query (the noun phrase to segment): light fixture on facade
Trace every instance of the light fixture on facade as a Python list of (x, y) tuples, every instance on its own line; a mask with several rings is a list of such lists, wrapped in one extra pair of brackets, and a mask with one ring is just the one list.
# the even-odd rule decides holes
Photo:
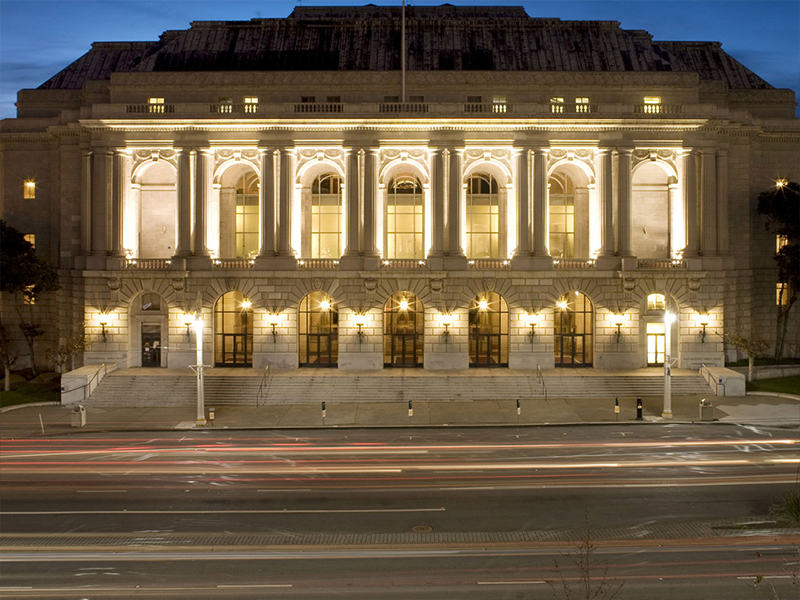
[(624, 314), (619, 314), (614, 316), (614, 321), (616, 328), (615, 337), (616, 335), (616, 341), (618, 345), (621, 337), (621, 327), (624, 323)]
[(356, 314), (353, 318), (354, 323), (358, 329), (357, 333), (359, 344), (363, 343), (365, 335), (363, 328), (366, 323), (366, 315), (360, 314), (362, 315)]
[(191, 327), (195, 321), (195, 314), (187, 312), (183, 314), (183, 318), (182, 319), (185, 325), (186, 325), (186, 329), (187, 341), (190, 340), (190, 335)]
[(277, 337), (277, 333), (276, 329), (280, 324), (281, 320), (280, 313), (272, 313), (267, 316), (268, 322), (271, 327), (271, 331), (273, 339), (273, 343), (276, 343)]
[(530, 330), (528, 335), (530, 339), (532, 345), (534, 340), (535, 334), (535, 328), (538, 322), (538, 315), (534, 313), (529, 313), (525, 315), (525, 321)]
[(709, 314), (701, 314), (699, 317), (699, 322), (702, 328), (701, 337), (701, 343), (705, 343), (706, 335), (707, 334), (706, 329), (709, 323)]
[(244, 299), (241, 303), (241, 308), (244, 310), (249, 310), (252, 306), (252, 302), (248, 299)]
[(777, 180), (776, 181), (776, 187), (780, 189), (786, 186), (788, 182), (786, 179), (779, 179)]
[(321, 310), (325, 311), (329, 311), (331, 307), (331, 303), (330, 301), (326, 299), (327, 300), (323, 300), (320, 302), (320, 306)]
[(101, 326), (102, 334), (101, 332), (103, 342), (106, 342), (107, 337), (106, 330), (106, 326), (109, 321), (109, 314), (101, 312), (99, 316), (98, 321)]
[(479, 301), (478, 306), (479, 310), (484, 311), (488, 310), (488, 302), (485, 298), (481, 298)]
[(404, 312), (408, 310), (409, 306), (409, 304), (408, 300), (404, 297), (400, 300), (399, 305), (399, 309)]
[(557, 303), (557, 307), (562, 310), (566, 310), (567, 308), (567, 302), (566, 300), (562, 300)]
[(449, 340), (449, 334), (450, 336), (449, 328), (453, 323), (453, 315), (449, 313), (440, 313), (439, 320), (442, 327), (444, 327), (445, 344), (447, 344)]
[(35, 199), (36, 185), (35, 180), (24, 180), (24, 186), (23, 199)]

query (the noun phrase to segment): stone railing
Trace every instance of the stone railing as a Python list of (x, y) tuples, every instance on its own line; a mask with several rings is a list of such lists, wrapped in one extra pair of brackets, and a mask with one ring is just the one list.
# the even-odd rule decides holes
[(553, 260), (553, 265), (555, 269), (594, 269), (596, 264), (595, 259), (577, 259), (571, 258), (567, 259), (557, 258)]
[(387, 259), (381, 261), (380, 266), (383, 269), (395, 269), (399, 270), (406, 269), (423, 269), (427, 268), (427, 263), (425, 260), (405, 259)]
[(686, 265), (685, 261), (680, 259), (637, 259), (637, 265), (638, 269), (650, 269), (654, 270), (675, 269), (685, 269)]
[(298, 268), (307, 269), (336, 269), (339, 265), (339, 259), (311, 259), (305, 258), (297, 261)]
[(503, 269), (510, 268), (510, 260), (504, 259), (470, 259), (468, 263), (469, 269)]
[(254, 259), (240, 258), (229, 258), (225, 259), (212, 259), (212, 267), (215, 269), (249, 269), (254, 267)]
[(232, 118), (290, 118), (301, 115), (313, 114), (328, 118), (347, 117), (381, 117), (394, 114), (412, 115), (421, 117), (453, 117), (489, 119), (493, 118), (568, 119), (668, 117), (677, 116), (700, 118), (726, 117), (728, 109), (712, 104), (672, 105), (660, 104), (593, 104), (503, 103), (423, 102), (299, 103), (262, 103), (258, 104), (194, 103), (166, 104), (96, 104), (91, 107), (91, 118), (224, 118), (227, 114)]
[(125, 268), (130, 269), (146, 270), (165, 269), (169, 269), (171, 265), (171, 259), (134, 259), (126, 259), (125, 264)]

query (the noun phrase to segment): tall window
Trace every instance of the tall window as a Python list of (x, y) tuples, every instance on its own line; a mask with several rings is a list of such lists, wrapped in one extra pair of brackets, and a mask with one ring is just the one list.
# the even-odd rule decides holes
[(339, 258), (342, 253), (342, 183), (341, 178), (333, 174), (325, 174), (317, 178), (313, 183), (311, 193), (311, 258)]
[(549, 202), (549, 218), (550, 224), (549, 247), (551, 256), (559, 258), (574, 258), (575, 225), (574, 183), (566, 174), (556, 173), (550, 179)]
[(467, 246), (467, 257), (472, 258), (500, 258), (500, 232), (499, 195), (497, 181), (489, 174), (477, 174), (470, 177), (467, 183), (466, 214)]
[(666, 302), (664, 294), (654, 293), (647, 296), (647, 311), (666, 311)]
[(36, 189), (36, 184), (34, 180), (26, 180), (23, 185), (23, 199), (35, 199)]
[(256, 174), (251, 172), (240, 178), (237, 184), (235, 214), (236, 219), (235, 240), (236, 258), (249, 258), (258, 254), (259, 236), (259, 205), (258, 178)]
[(424, 205), (422, 189), (418, 180), (412, 175), (400, 175), (393, 179), (389, 186), (387, 201), (387, 244), (386, 257), (390, 259), (424, 259)]

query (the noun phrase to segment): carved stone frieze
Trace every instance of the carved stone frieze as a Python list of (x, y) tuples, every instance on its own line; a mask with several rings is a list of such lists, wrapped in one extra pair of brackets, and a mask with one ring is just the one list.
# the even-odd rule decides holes
[(425, 148), (411, 148), (407, 149), (391, 148), (381, 148), (379, 155), (379, 172), (382, 172), (388, 164), (396, 160), (413, 163), (424, 173), (428, 173), (428, 150)]
[(248, 163), (258, 170), (259, 154), (258, 149), (252, 148), (244, 149), (216, 149), (214, 152), (214, 172), (222, 164), (230, 160)]
[(296, 169), (299, 173), (304, 166), (310, 163), (327, 160), (337, 164), (345, 172), (345, 154), (343, 150), (339, 148), (329, 148), (321, 149), (305, 147), (297, 149), (296, 155), (297, 159), (296, 164)]
[(678, 158), (678, 151), (673, 149), (655, 149), (657, 148), (647, 149), (637, 148), (632, 153), (632, 167), (642, 162), (662, 160), (668, 163), (674, 168), (676, 167)]
[(135, 171), (142, 163), (149, 162), (165, 161), (171, 164), (177, 168), (177, 153), (172, 149), (135, 149), (131, 155), (133, 171)]

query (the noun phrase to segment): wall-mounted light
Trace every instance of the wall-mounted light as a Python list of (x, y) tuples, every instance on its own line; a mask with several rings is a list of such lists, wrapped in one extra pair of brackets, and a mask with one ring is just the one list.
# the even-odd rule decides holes
[(453, 315), (445, 313), (440, 313), (439, 320), (442, 327), (444, 327), (445, 344), (447, 344), (449, 340), (449, 328), (453, 323)]
[(328, 300), (322, 300), (320, 303), (320, 309), (324, 311), (329, 311), (331, 307), (331, 302)]
[(363, 328), (366, 323), (366, 315), (362, 315), (356, 314), (353, 318), (354, 323), (358, 329), (357, 333), (359, 344), (363, 343), (365, 335)]
[(616, 328), (615, 337), (616, 335), (616, 341), (618, 345), (621, 337), (621, 327), (624, 323), (624, 314), (619, 314), (614, 316), (614, 321)]
[(195, 320), (195, 315), (192, 313), (184, 313), (182, 318), (183, 322), (186, 326), (187, 341), (190, 340), (190, 335), (191, 327)]
[(562, 310), (566, 310), (567, 308), (567, 302), (566, 300), (562, 300), (557, 303), (557, 307)]
[(99, 324), (101, 325), (103, 342), (106, 342), (106, 330), (105, 328), (109, 321), (109, 317), (108, 313), (103, 313), (101, 312), (98, 319)]
[(268, 314), (267, 319), (270, 326), (273, 339), (273, 343), (276, 343), (277, 337), (277, 333), (276, 329), (280, 324), (281, 320), (280, 313), (271, 313), (273, 314)]
[(244, 299), (241, 303), (241, 308), (244, 310), (249, 310), (252, 306), (252, 302), (248, 299)]
[(782, 188), (786, 186), (788, 182), (786, 179), (779, 179), (775, 181), (777, 189), (778, 188)]
[(699, 316), (699, 322), (702, 327), (701, 338), (701, 343), (704, 343), (706, 338), (706, 329), (708, 325), (709, 321), (709, 314), (703, 314)]
[(487, 300), (485, 298), (481, 298), (479, 301), (478, 306), (479, 310), (483, 311), (487, 310), (489, 305)]
[(400, 300), (399, 305), (399, 309), (402, 311), (407, 311), (409, 307), (409, 303), (407, 299), (404, 297)]
[(532, 345), (534, 340), (535, 334), (535, 328), (538, 322), (538, 315), (534, 313), (530, 313), (525, 315), (525, 319), (526, 325), (530, 328), (530, 332), (528, 334), (531, 343)]

